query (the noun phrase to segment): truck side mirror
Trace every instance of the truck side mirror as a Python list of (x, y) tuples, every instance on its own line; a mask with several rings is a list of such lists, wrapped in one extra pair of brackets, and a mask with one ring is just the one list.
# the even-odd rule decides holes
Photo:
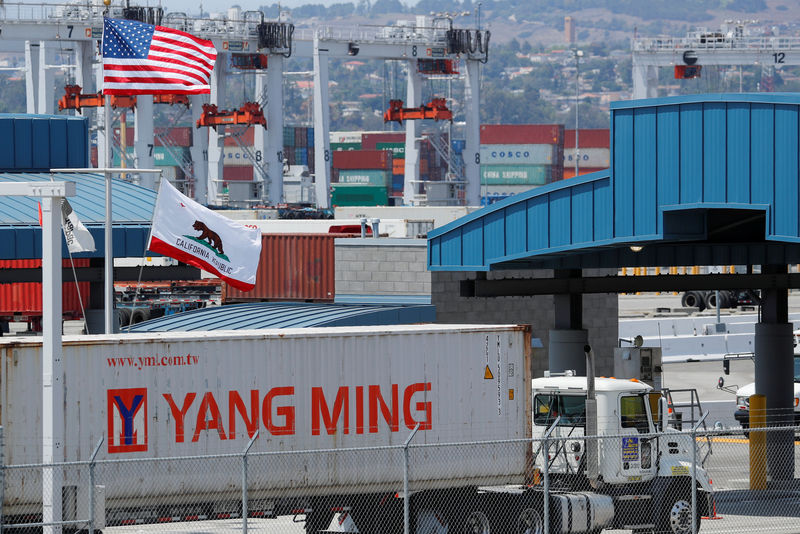
[(730, 373), (730, 360), (726, 359), (724, 359), (723, 362), (723, 366), (724, 374), (729, 375)]
[(666, 432), (668, 425), (669, 414), (668, 407), (668, 402), (666, 398), (662, 396), (659, 400), (659, 405), (660, 419), (659, 417), (660, 429), (659, 427), (660, 432)]

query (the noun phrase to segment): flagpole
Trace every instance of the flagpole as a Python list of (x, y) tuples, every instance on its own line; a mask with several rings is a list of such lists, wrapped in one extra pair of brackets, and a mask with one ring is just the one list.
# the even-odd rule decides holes
[(105, 248), (104, 255), (105, 260), (104, 267), (104, 330), (107, 335), (113, 333), (112, 323), (114, 304), (113, 273), (113, 258), (112, 249), (113, 245), (112, 232), (112, 206), (111, 202), (112, 194), (112, 186), (111, 173), (108, 169), (112, 168), (111, 151), (111, 137), (112, 133), (111, 118), (110, 95), (104, 95), (105, 133), (105, 183), (105, 235), (104, 244)]

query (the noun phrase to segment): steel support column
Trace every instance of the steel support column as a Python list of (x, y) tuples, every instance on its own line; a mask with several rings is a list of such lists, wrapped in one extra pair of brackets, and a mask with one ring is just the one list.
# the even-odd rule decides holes
[[(756, 393), (766, 396), (767, 427), (789, 426), (794, 424), (793, 404), (794, 397), (793, 336), (793, 325), (788, 322), (788, 291), (784, 289), (762, 289), (761, 300), (761, 321), (755, 326), (755, 379)], [(767, 462), (769, 476), (772, 481), (781, 480), (790, 480), (794, 478), (794, 434), (792, 430), (770, 430), (767, 435)], [(762, 272), (766, 274), (786, 274), (786, 266), (762, 266)]]
[(25, 70), (26, 92), (26, 112), (29, 114), (36, 114), (38, 110), (37, 105), (39, 94), (38, 95), (39, 77), (39, 63), (40, 59), (39, 48), (39, 42), (25, 41)]
[(267, 100), (266, 105), (266, 119), (267, 123), (266, 140), (263, 144), (263, 162), (266, 166), (269, 183), (264, 186), (263, 196), (271, 206), (283, 202), (283, 186), (283, 127), (284, 119), (283, 80), (284, 58), (281, 54), (269, 55), (269, 62), (266, 77)]
[(54, 85), (55, 81), (55, 71), (47, 66), (55, 62), (55, 54), (51, 44), (41, 41), (39, 48), (39, 64), (38, 91), (37, 112), (40, 114), (50, 115), (54, 113), (55, 105)]
[[(588, 331), (583, 329), (582, 318), (582, 294), (578, 293), (554, 294), (554, 329), (549, 331), (549, 340), (548, 351), (550, 372), (560, 372), (571, 370), (576, 371), (578, 375), (583, 376), (586, 372), (586, 359), (584, 349), (588, 342)], [(581, 270), (558, 270), (554, 272), (555, 279), (581, 279)]]
[(467, 206), (480, 206), (481, 196), (480, 171), (480, 72), (481, 62), (473, 60), (466, 60), (467, 73), (465, 87), (465, 98), (466, 118), (464, 159), (466, 184), (465, 198)]
[[(152, 169), (155, 163), (154, 156), (154, 124), (153, 111), (154, 107), (152, 95), (138, 95), (134, 117), (134, 146), (135, 164), (137, 168)], [(153, 190), (157, 189), (156, 186), (157, 176), (150, 173), (144, 173), (139, 175), (139, 184), (144, 187)]]
[[(414, 205), (414, 198), (420, 190), (420, 151), (419, 147), (420, 127), (419, 120), (405, 120), (405, 152), (404, 177), (403, 204), (409, 206)], [(417, 58), (408, 61), (407, 66), (408, 70), (407, 89), (405, 107), (414, 108), (422, 105), (422, 87), (421, 78), (417, 66)]]
[(320, 43), (319, 37), (315, 34), (313, 52), (314, 84), (313, 109), (314, 114), (315, 164), (315, 191), (318, 208), (326, 209), (330, 207), (330, 178), (331, 155), (329, 141), (329, 127), (330, 113), (328, 93), (328, 46)]
[[(207, 201), (209, 205), (221, 205), (220, 196), (222, 192), (222, 183), (224, 172), (224, 138), (216, 128), (207, 127), (208, 140), (207, 157)], [(210, 103), (217, 105), (219, 109), (223, 109), (226, 98), (225, 68), (228, 58), (221, 53), (211, 74), (210, 82), (211, 88)]]
[(194, 200), (201, 204), (207, 204), (208, 200), (208, 128), (194, 128), (202, 113), (202, 105), (208, 102), (208, 97), (204, 95), (190, 95), (191, 113), (191, 124), (194, 129), (193, 134), (192, 145), (190, 148), (190, 153), (192, 161), (192, 169), (194, 177)]

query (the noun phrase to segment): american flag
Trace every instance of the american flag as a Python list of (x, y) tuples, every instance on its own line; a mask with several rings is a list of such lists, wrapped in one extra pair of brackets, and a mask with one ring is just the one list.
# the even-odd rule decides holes
[(187, 33), (170, 28), (152, 25), (135, 21), (105, 18), (102, 42), (103, 70), (103, 93), (111, 95), (162, 94), (210, 94), (210, 75), (213, 69), (217, 53), (211, 41), (197, 38)]

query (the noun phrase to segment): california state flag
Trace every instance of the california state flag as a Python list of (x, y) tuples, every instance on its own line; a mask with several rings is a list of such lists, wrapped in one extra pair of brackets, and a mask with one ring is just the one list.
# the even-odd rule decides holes
[(261, 230), (246, 227), (212, 211), (180, 193), (167, 180), (162, 178), (156, 203), (148, 249), (202, 269), (216, 275), (237, 289), (248, 291), (254, 288), (261, 249)]

